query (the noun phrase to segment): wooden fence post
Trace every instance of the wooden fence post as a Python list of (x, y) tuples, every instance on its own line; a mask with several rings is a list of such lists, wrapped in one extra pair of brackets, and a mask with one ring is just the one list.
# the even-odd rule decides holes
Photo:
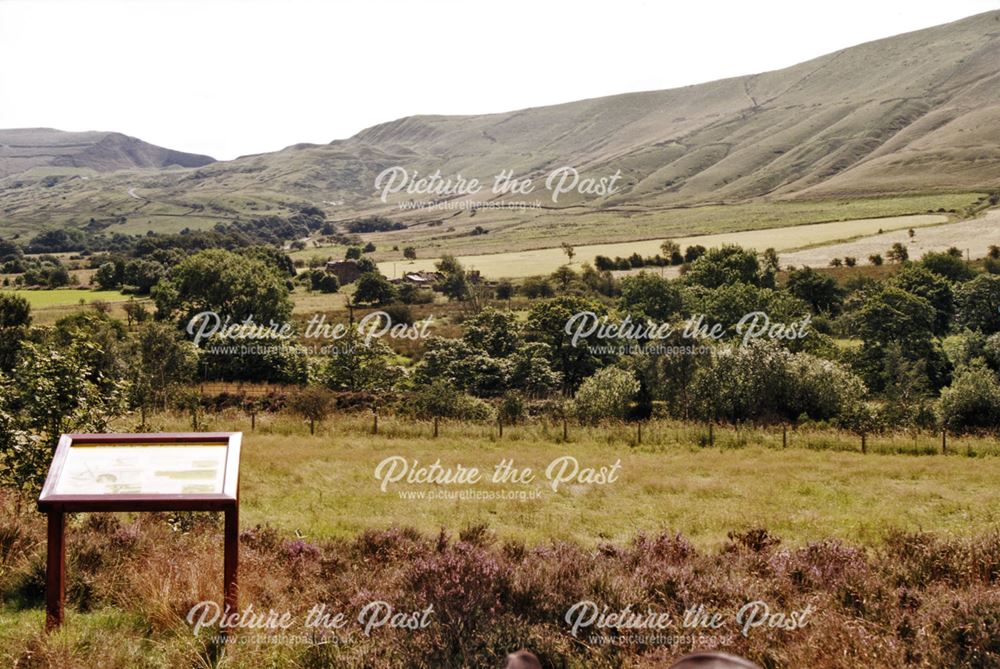
[(637, 437), (636, 444), (641, 446), (642, 442), (642, 423), (640, 420), (637, 424)]
[(437, 438), (439, 434), (439, 420), (438, 416), (434, 416), (433, 423), (433, 438)]
[(568, 418), (564, 415), (562, 419), (563, 423), (563, 440), (568, 442)]
[(787, 448), (787, 424), (783, 423), (782, 424), (782, 438), (783, 448)]
[(942, 454), (947, 454), (947, 431), (944, 427), (941, 434), (941, 442)]
[(711, 420), (709, 423), (709, 446), (712, 447), (714, 446), (714, 424)]
[(499, 438), (503, 438), (503, 420), (499, 416), (497, 420), (498, 424)]
[(867, 454), (866, 435), (867, 434), (863, 433), (862, 432), (861, 437), (861, 449), (863, 454)]

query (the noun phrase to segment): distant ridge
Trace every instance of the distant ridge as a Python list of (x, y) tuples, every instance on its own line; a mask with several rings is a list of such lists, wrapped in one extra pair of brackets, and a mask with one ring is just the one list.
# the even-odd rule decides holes
[(137, 168), (200, 167), (211, 163), (215, 160), (208, 156), (187, 153), (156, 146), (130, 136), (115, 132), (67, 132), (48, 128), (0, 129), (0, 178), (41, 166), (87, 168), (100, 172)]

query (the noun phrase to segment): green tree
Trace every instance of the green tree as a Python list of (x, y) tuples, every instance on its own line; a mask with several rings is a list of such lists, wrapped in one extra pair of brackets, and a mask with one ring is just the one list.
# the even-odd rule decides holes
[(93, 344), (77, 342), (68, 348), (60, 345), (27, 343), (12, 376), (0, 375), (0, 483), (24, 493), (35, 493), (40, 489), (57, 443), (62, 434), (78, 432), (103, 432), (112, 418), (122, 413), (128, 389), (128, 383), (104, 384), (99, 372), (88, 367), (87, 361), (94, 358)]
[(583, 381), (574, 398), (574, 407), (577, 417), (583, 422), (595, 423), (603, 419), (623, 419), (627, 417), (641, 385), (631, 371), (615, 367), (606, 367)]
[(196, 379), (199, 349), (186, 339), (174, 328), (162, 322), (146, 322), (140, 326), (132, 343), (131, 364), (129, 368), (133, 391), (132, 398), (133, 405), (143, 409), (160, 405), (166, 410), (173, 390)]
[(958, 286), (955, 290), (956, 309), (955, 318), (957, 326), (979, 331), (987, 335), (1000, 331), (1000, 276), (989, 274), (981, 274), (972, 280)]
[(259, 325), (266, 325), (272, 322), (285, 324), (291, 315), (292, 305), (284, 278), (270, 264), (255, 258), (246, 257), (221, 249), (211, 249), (191, 255), (172, 268), (168, 274), (153, 290), (153, 297), (157, 307), (157, 316), (162, 319), (176, 319), (184, 328), (196, 314), (208, 311), (215, 312), (222, 319), (229, 318), (234, 322), (241, 322), (249, 318)]
[(908, 260), (909, 256), (907, 247), (902, 242), (895, 242), (886, 253), (886, 257), (890, 262), (897, 263), (903, 263)]
[(712, 288), (735, 283), (743, 283), (759, 286), (773, 286), (773, 272), (763, 271), (755, 253), (734, 245), (725, 245), (720, 248), (713, 248), (693, 262), (684, 277), (686, 283)]
[(621, 293), (619, 304), (621, 310), (636, 317), (662, 322), (666, 322), (678, 314), (683, 308), (682, 293), (675, 283), (650, 273), (642, 272), (637, 275), (625, 277), (621, 282)]
[(21, 343), (26, 337), (32, 321), (30, 305), (26, 299), (18, 295), (7, 292), (0, 292), (0, 372), (8, 372), (14, 368)]
[(403, 369), (393, 363), (395, 355), (390, 347), (379, 339), (373, 339), (366, 343), (355, 329), (351, 336), (343, 340), (347, 345), (330, 356), (321, 372), (321, 380), (325, 386), (333, 390), (362, 391), (379, 393), (391, 390), (404, 375)]
[(976, 275), (963, 259), (960, 251), (956, 254), (952, 252), (928, 252), (923, 255), (920, 261), (920, 265), (930, 271), (953, 282), (963, 282), (971, 279)]
[(307, 386), (291, 394), (287, 401), (290, 410), (308, 420), (311, 435), (315, 434), (315, 427), (317, 422), (321, 422), (327, 418), (331, 412), (334, 404), (333, 395), (325, 388), (317, 386)]
[(466, 271), (458, 260), (453, 255), (445, 255), (435, 264), (436, 270), (443, 275), (440, 285), (442, 291), (450, 300), (467, 300), (470, 296), (470, 289)]
[(889, 284), (928, 301), (935, 310), (934, 334), (941, 335), (946, 333), (954, 313), (954, 300), (951, 284), (939, 274), (919, 265), (913, 265), (904, 268), (896, 275), (890, 279)]
[(613, 358), (612, 354), (598, 351), (597, 347), (602, 347), (614, 342), (598, 341), (596, 333), (580, 338), (574, 346), (573, 335), (565, 331), (571, 317), (583, 312), (592, 312), (598, 317), (605, 315), (605, 309), (598, 303), (581, 297), (567, 296), (536, 303), (529, 312), (525, 330), (527, 339), (546, 344), (552, 370), (561, 374), (564, 390), (570, 392), (575, 390), (584, 379)]
[(941, 423), (950, 431), (964, 431), (971, 428), (981, 428), (996, 429), (1000, 423), (1000, 386), (994, 373), (981, 364), (976, 364), (965, 368), (958, 373), (950, 386), (942, 390), (938, 408)]
[(789, 273), (788, 278), (787, 288), (790, 293), (809, 304), (812, 309), (813, 313), (824, 313), (836, 314), (842, 305), (843, 295), (834, 278), (821, 274), (808, 266), (800, 270), (794, 270)]
[(394, 302), (397, 296), (395, 288), (384, 276), (377, 272), (368, 272), (363, 274), (357, 279), (353, 302), (361, 304), (370, 304), (378, 306)]

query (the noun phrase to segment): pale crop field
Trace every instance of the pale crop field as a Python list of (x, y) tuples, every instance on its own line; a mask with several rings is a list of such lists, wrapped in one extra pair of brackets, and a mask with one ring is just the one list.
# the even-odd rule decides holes
[[(863, 219), (781, 227), (768, 229), (673, 238), (683, 249), (693, 244), (710, 248), (732, 243), (761, 251), (767, 248), (786, 251), (873, 235), (886, 231), (925, 227), (946, 223), (949, 218), (942, 214), (921, 214), (916, 215)], [(460, 256), (459, 260), (469, 269), (477, 269), (487, 278), (517, 278), (550, 273), (568, 261), (562, 247), (502, 253)], [(593, 263), (595, 256), (622, 257), (637, 253), (645, 257), (659, 254), (663, 238), (639, 241), (576, 246), (573, 265), (578, 266), (586, 262)], [(433, 269), (436, 258), (411, 261), (389, 261), (378, 264), (382, 273), (391, 278), (401, 276), (404, 272)]]

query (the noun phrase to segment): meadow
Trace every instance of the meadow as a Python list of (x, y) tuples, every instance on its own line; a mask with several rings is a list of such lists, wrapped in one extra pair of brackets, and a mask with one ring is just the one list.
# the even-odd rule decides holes
[[(559, 425), (508, 426), (501, 438), (492, 426), (447, 422), (433, 439), (430, 425), (384, 417), (373, 436), (370, 414), (338, 414), (311, 437), (302, 422), (281, 414), (260, 414), (254, 431), (239, 412), (207, 414), (202, 429), (244, 429), (241, 492), (241, 607), (291, 613), (293, 625), (285, 631), (242, 630), (222, 640), (217, 622), (195, 634), (186, 617), (196, 602), (219, 600), (221, 585), (221, 525), (213, 514), (75, 514), (68, 519), (68, 610), (66, 624), (53, 634), (43, 633), (44, 521), (39, 514), (0, 490), (0, 660), (5, 666), (62, 669), (341, 667), (454, 669), (502, 667), (505, 654), (525, 646), (538, 654), (545, 669), (652, 669), (696, 648), (718, 648), (747, 657), (763, 667), (947, 667), (971, 669), (1000, 666), (998, 480), (1000, 460), (994, 440), (976, 437), (950, 441), (949, 455), (934, 454), (933, 435), (894, 435), (871, 440), (865, 455), (850, 436), (820, 429), (790, 434), (786, 448), (774, 428), (716, 428), (714, 446), (704, 446), (702, 427), (665, 422), (648, 424), (640, 445), (623, 425), (586, 428), (573, 425), (565, 442)], [(554, 457), (570, 454), (593, 466), (621, 458), (621, 477), (609, 486), (569, 484), (538, 502), (405, 499), (380, 491), (372, 472), (381, 459), (393, 455), (490, 468), (502, 458), (541, 468)], [(565, 613), (581, 600), (612, 610), (661, 611), (678, 621), (690, 607), (705, 606), (724, 621), (713, 631), (671, 627), (658, 636), (585, 628), (574, 636)], [(426, 627), (417, 630), (376, 628), (367, 635), (357, 617), (371, 601), (385, 601), (396, 611), (433, 611)], [(738, 613), (751, 600), (783, 612), (809, 612), (807, 624), (791, 630), (761, 625), (742, 634)], [(302, 625), (310, 609), (320, 603), (348, 617), (345, 628), (325, 631)], [(184, 430), (187, 417), (165, 413), (152, 418), (151, 429)]]
[[(245, 431), (241, 490), (245, 523), (272, 525), (286, 532), (319, 539), (348, 538), (366, 530), (406, 525), (428, 533), (486, 523), (499, 537), (534, 544), (561, 539), (586, 546), (628, 540), (638, 532), (678, 531), (700, 548), (718, 549), (730, 531), (766, 526), (794, 546), (831, 538), (877, 547), (888, 532), (925, 530), (962, 536), (997, 528), (1000, 518), (1000, 447), (994, 439), (950, 436), (943, 456), (939, 433), (902, 433), (867, 437), (867, 454), (862, 454), (858, 437), (832, 429), (783, 430), (779, 427), (742, 428), (715, 427), (710, 448), (706, 426), (665, 420), (644, 423), (639, 445), (635, 425), (569, 426), (568, 441), (562, 440), (562, 425), (540, 420), (506, 427), (501, 438), (496, 425), (443, 421), (435, 439), (432, 424), (388, 415), (380, 416), (377, 436), (372, 434), (371, 414), (338, 413), (310, 435), (302, 420), (283, 414), (260, 414), (253, 433), (247, 415), (228, 410), (201, 417), (200, 429)], [(504, 459), (518, 468), (530, 467), (538, 475), (531, 484), (422, 485), (399, 482), (382, 491), (374, 473), (380, 462), (395, 455), (427, 466), (439, 460), (442, 467), (477, 467), (487, 478)], [(565, 456), (575, 457), (581, 468), (611, 467), (620, 459), (620, 474), (613, 483), (589, 485), (570, 480), (553, 491), (544, 471), (551, 462)], [(510, 494), (524, 499), (431, 499), (447, 490)], [(166, 414), (153, 419), (152, 428), (163, 431), (191, 429), (186, 417)]]

